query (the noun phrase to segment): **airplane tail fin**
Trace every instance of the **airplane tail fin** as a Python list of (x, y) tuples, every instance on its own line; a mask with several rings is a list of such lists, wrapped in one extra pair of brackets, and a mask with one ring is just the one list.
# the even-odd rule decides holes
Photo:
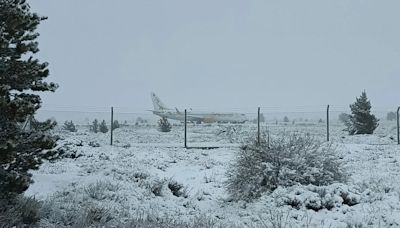
[(152, 100), (155, 112), (156, 111), (165, 110), (169, 110), (168, 109), (165, 104), (161, 101), (155, 93), (151, 93)]

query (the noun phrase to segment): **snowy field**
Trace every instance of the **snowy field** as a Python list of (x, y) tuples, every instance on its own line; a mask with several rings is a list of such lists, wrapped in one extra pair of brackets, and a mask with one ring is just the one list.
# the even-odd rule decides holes
[[(183, 148), (183, 126), (175, 125), (170, 133), (161, 133), (153, 126), (148, 125), (136, 126), (124, 126), (114, 131), (114, 146), (110, 146), (110, 134), (90, 133), (87, 126), (78, 126), (78, 132), (55, 131), (61, 136), (58, 146), (66, 151), (67, 157), (51, 162), (44, 163), (39, 170), (33, 172), (34, 182), (25, 194), (44, 201), (52, 206), (52, 217), (40, 222), (43, 228), (55, 223), (68, 224), (71, 214), (82, 215), (94, 208), (98, 208), (102, 213), (105, 226), (116, 226), (138, 218), (151, 216), (155, 218), (188, 221), (197, 221), (200, 227), (400, 227), (400, 147), (396, 143), (396, 122), (382, 122), (374, 135), (348, 136), (340, 124), (332, 124), (331, 129), (331, 139), (350, 176), (348, 184), (334, 184), (326, 187), (296, 186), (289, 188), (279, 188), (271, 194), (265, 194), (260, 198), (251, 202), (235, 202), (230, 199), (225, 186), (227, 168), (234, 159), (240, 145), (249, 138), (255, 138), (256, 124), (230, 125), (188, 125), (188, 146), (220, 146), (220, 148), (209, 150)], [(282, 132), (300, 132), (307, 133), (321, 140), (326, 140), (326, 129), (324, 123), (271, 124), (268, 128), (271, 137)], [(299, 202), (294, 206), (287, 205), (289, 201)], [(264, 135), (267, 129), (263, 126)]]

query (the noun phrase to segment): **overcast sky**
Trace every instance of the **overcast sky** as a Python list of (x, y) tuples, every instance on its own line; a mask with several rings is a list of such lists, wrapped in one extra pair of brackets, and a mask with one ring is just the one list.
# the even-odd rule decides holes
[(98, 107), (121, 106), (137, 112), (153, 109), (149, 92), (155, 92), (168, 106), (181, 108), (188, 107), (211, 110), (230, 110), (261, 106), (265, 107), (322, 106), (328, 104), (348, 106), (365, 88), (373, 106), (385, 108), (400, 105), (400, 1), (353, 0), (257, 1), (203, 1), (145, 0), (141, 1), (123, 0), (114, 1), (108, 0), (31, 0), (31, 10), (49, 18), (39, 26), (40, 60), (49, 62), (50, 80), (58, 83), (61, 87), (54, 93), (43, 96), (45, 108), (94, 106)]

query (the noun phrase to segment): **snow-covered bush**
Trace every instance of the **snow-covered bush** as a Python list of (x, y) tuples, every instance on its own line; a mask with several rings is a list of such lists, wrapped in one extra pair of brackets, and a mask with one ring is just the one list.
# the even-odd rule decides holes
[(170, 132), (172, 127), (170, 123), (168, 122), (167, 118), (164, 117), (158, 121), (158, 130), (162, 132)]
[[(75, 159), (82, 156), (81, 150), (78, 150), (77, 147), (80, 147), (80, 144), (77, 144), (73, 142), (61, 142), (57, 148), (56, 150), (58, 154), (58, 156), (57, 157), (61, 159), (62, 158), (70, 158)], [(81, 143), (80, 141), (79, 143)]]
[(65, 130), (72, 132), (76, 132), (77, 130), (74, 123), (73, 124), (72, 120), (70, 121), (65, 121), (63, 128)]
[(88, 144), (89, 146), (94, 147), (100, 147), (100, 143), (94, 141), (90, 141)]
[(291, 186), (299, 184), (304, 185), (312, 184), (317, 186), (328, 185), (337, 182), (345, 182), (347, 176), (344, 171), (341, 161), (336, 153), (335, 148), (328, 144), (324, 144), (317, 141), (308, 135), (294, 134), (285, 134), (271, 139), (269, 145), (266, 141), (262, 141), (259, 146), (255, 141), (242, 146), (234, 162), (227, 171), (227, 190), (236, 201), (242, 199), (247, 200), (257, 198), (264, 192), (271, 192), (280, 186), (285, 187)]
[(33, 197), (27, 197), (19, 196), (9, 200), (5, 199), (0, 199), (0, 227), (27, 227), (32, 226), (37, 223), (40, 219), (39, 211), (42, 204)]
[(95, 183), (90, 184), (85, 188), (84, 189), (85, 193), (91, 198), (97, 200), (102, 200), (106, 198), (107, 196), (105, 191), (114, 192), (118, 191), (119, 187), (119, 186), (107, 181), (98, 181)]
[(163, 190), (162, 192), (165, 182), (166, 184), (166, 180), (165, 179), (161, 179), (155, 178), (157, 179), (149, 180), (149, 182), (144, 182), (144, 184), (140, 183), (141, 184), (145, 186), (156, 196), (162, 196), (163, 194)]
[(231, 224), (229, 226), (219, 223), (215, 218), (203, 215), (197, 216), (192, 219), (188, 220), (184, 219), (182, 216), (160, 215), (149, 210), (146, 211), (130, 220), (124, 227), (128, 228), (153, 228), (157, 227), (170, 228), (189, 228), (187, 227), (196, 228), (212, 228), (233, 227), (237, 227)]
[(42, 204), (40, 211), (40, 220), (37, 227), (58, 227), (62, 228), (73, 227), (116, 227), (120, 222), (122, 215), (116, 209), (113, 204), (116, 202), (120, 204), (126, 200), (116, 193), (120, 187), (119, 185), (106, 180), (102, 180), (85, 186), (58, 192), (47, 198)]
[(187, 198), (188, 196), (188, 189), (181, 184), (176, 181), (171, 179), (168, 183), (168, 187), (171, 191), (174, 196)]
[(315, 185), (301, 186), (302, 185), (285, 188), (278, 188), (271, 194), (271, 198), (273, 198), (279, 206), (287, 205), (297, 209), (303, 208), (312, 210), (317, 211), (324, 209), (330, 210), (336, 207), (341, 207), (342, 205), (353, 206), (360, 203), (361, 199), (361, 194), (357, 188), (338, 183), (326, 186), (313, 186)]
[(110, 208), (106, 206), (102, 206), (96, 205), (95, 204), (85, 208), (76, 221), (74, 225), (74, 227), (106, 227), (107, 223), (109, 223), (113, 218)]

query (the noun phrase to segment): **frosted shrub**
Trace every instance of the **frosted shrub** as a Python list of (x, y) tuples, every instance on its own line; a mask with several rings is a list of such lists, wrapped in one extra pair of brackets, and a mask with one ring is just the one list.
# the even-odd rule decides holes
[(95, 205), (91, 205), (84, 209), (86, 210), (80, 212), (80, 215), (75, 222), (74, 227), (78, 228), (91, 227), (106, 227), (107, 223), (109, 223), (113, 218), (111, 214), (111, 212), (109, 208)]
[(331, 209), (340, 207), (344, 205), (351, 206), (356, 205), (360, 203), (363, 195), (355, 186), (349, 186), (344, 184), (337, 183), (326, 186), (315, 186), (311, 185), (303, 186), (302, 185), (285, 188), (278, 188), (269, 196), (274, 199), (276, 203), (280, 206), (287, 205), (297, 209), (303, 208), (310, 209), (316, 211), (324, 209), (331, 210)]
[(334, 148), (329, 145), (320, 143), (308, 135), (292, 134), (284, 134), (276, 138), (272, 138), (269, 145), (264, 141), (258, 145), (254, 142), (242, 146), (234, 162), (228, 170), (227, 190), (235, 200), (247, 200), (257, 198), (264, 192), (271, 192), (280, 186), (285, 187), (291, 186), (299, 184), (304, 185), (312, 184), (318, 186), (328, 185), (337, 182), (344, 182), (346, 179), (346, 175), (342, 167), (342, 161), (336, 156)]
[(0, 227), (28, 227), (29, 225), (33, 226), (33, 224), (37, 223), (40, 219), (39, 211), (41, 206), (41, 202), (37, 201), (34, 197), (28, 197), (18, 196), (10, 200), (4, 199), (0, 199)]
[(117, 185), (112, 184), (111, 182), (105, 181), (98, 181), (95, 183), (89, 184), (88, 186), (84, 188), (84, 192), (91, 198), (97, 200), (103, 200), (108, 197), (107, 196), (106, 191), (115, 192), (117, 192), (118, 191), (120, 187)]
[(172, 127), (171, 128), (171, 124), (168, 122), (167, 118), (164, 117), (158, 121), (158, 130), (162, 132), (170, 132)]
[(208, 228), (237, 227), (232, 224), (226, 225), (228, 224), (220, 224), (215, 218), (204, 215), (200, 215), (193, 218), (186, 219), (181, 216), (161, 215), (151, 211), (146, 211), (131, 219), (124, 227), (128, 228), (153, 228), (157, 227), (168, 228)]
[(168, 187), (171, 191), (174, 196), (187, 198), (188, 196), (188, 189), (181, 184), (174, 180), (170, 179), (168, 183)]

